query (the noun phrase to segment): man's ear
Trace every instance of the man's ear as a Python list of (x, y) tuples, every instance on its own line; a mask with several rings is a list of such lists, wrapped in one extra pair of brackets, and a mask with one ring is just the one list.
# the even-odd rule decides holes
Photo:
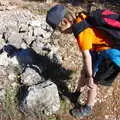
[(67, 25), (65, 24), (71, 23), (67, 20), (69, 19), (63, 18), (64, 19), (60, 22), (64, 25)]

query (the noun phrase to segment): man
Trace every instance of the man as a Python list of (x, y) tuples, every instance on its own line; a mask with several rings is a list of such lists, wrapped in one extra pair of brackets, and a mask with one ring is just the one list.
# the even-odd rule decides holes
[[(104, 58), (110, 59), (119, 69), (120, 67), (120, 50), (116, 49), (112, 49), (111, 45), (108, 38), (103, 31), (99, 30), (95, 28), (88, 27), (83, 31), (76, 37), (78, 44), (83, 55), (84, 59), (85, 66), (87, 75), (86, 78), (86, 83), (89, 89), (88, 92), (88, 99), (87, 103), (79, 108), (75, 108), (71, 110), (71, 114), (76, 117), (81, 117), (88, 116), (92, 113), (92, 109), (94, 105), (96, 100), (95, 101), (96, 97), (98, 88), (96, 82), (95, 84), (96, 76), (97, 71), (98, 73), (98, 68), (100, 61), (96, 59), (94, 60), (92, 56), (95, 56), (95, 54), (99, 55), (99, 54), (104, 56)], [(62, 5), (56, 5), (53, 7), (48, 11), (46, 20), (47, 22), (54, 30), (57, 29), (61, 31), (63, 33), (69, 32), (69, 34), (72, 30), (72, 26), (77, 23), (78, 23), (87, 18), (88, 17), (84, 14), (82, 13), (78, 15), (80, 16), (76, 16), (66, 8)], [(79, 92), (79, 89), (77, 89), (76, 92)], [(111, 54), (112, 52), (112, 56)]]

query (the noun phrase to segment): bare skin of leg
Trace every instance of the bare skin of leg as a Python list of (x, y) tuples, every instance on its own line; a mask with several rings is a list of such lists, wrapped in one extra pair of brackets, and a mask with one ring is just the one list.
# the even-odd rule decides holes
[[(97, 84), (94, 83), (94, 86), (92, 88), (88, 87), (88, 94), (87, 103), (89, 107), (90, 105), (91, 109), (94, 105), (96, 101), (97, 91), (98, 93), (98, 88)], [(81, 72), (81, 76), (79, 82), (78, 80), (78, 85), (76, 90), (77, 92), (81, 92), (85, 90), (83, 89), (86, 89), (87, 83), (88, 83), (85, 75), (85, 70), (83, 67), (83, 70)]]
[(89, 88), (88, 93), (88, 98), (87, 102), (88, 106), (90, 106), (92, 108), (96, 102), (96, 98), (98, 90), (98, 87), (95, 83), (93, 87), (94, 88)]
[[(97, 84), (94, 84), (94, 86), (92, 88), (88, 87), (87, 86), (88, 90), (88, 94), (87, 103), (86, 104), (92, 108), (96, 102), (97, 92), (98, 94), (98, 88)], [(87, 85), (83, 86), (75, 91), (78, 91), (79, 89), (79, 92), (85, 91), (83, 90), (86, 89), (86, 86)]]

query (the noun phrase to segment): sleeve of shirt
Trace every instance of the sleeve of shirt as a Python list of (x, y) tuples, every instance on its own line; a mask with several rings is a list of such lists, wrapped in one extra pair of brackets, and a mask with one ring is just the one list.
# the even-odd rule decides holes
[(90, 28), (88, 28), (86, 29), (78, 35), (77, 40), (79, 46), (82, 51), (86, 50), (90, 50), (92, 47), (92, 42), (94, 38), (92, 29)]

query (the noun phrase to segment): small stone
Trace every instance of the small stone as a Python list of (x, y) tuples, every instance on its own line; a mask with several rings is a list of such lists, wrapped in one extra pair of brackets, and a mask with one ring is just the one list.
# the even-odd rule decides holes
[(109, 115), (105, 115), (105, 119), (108, 120), (109, 119)]
[(19, 27), (19, 33), (23, 32), (27, 32), (28, 30), (28, 26), (24, 24), (21, 24)]
[(10, 85), (14, 88), (18, 86), (19, 85), (15, 82), (14, 82)]
[(11, 80), (15, 80), (16, 76), (15, 73), (11, 73), (8, 75), (8, 79)]

